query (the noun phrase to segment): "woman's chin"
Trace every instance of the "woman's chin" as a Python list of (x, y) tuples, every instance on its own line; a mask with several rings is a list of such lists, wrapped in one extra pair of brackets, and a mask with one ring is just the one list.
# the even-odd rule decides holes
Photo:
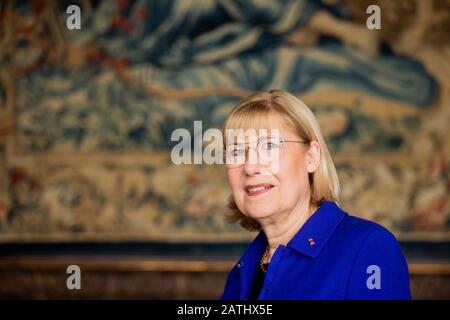
[(275, 209), (270, 207), (270, 205), (264, 205), (260, 204), (262, 205), (252, 205), (252, 207), (246, 210), (246, 215), (253, 219), (257, 220), (269, 217), (273, 215), (276, 211)]

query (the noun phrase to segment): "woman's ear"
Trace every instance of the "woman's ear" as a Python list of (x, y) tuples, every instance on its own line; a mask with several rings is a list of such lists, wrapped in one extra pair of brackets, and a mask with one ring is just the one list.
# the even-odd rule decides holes
[(306, 166), (308, 173), (312, 173), (316, 171), (320, 164), (321, 152), (319, 143), (316, 141), (311, 141), (309, 145), (309, 148), (307, 152), (307, 159)]

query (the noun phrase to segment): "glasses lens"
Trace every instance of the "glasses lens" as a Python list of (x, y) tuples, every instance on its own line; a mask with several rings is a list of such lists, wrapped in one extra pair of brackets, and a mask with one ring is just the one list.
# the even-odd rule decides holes
[(237, 144), (227, 145), (225, 156), (226, 155), (225, 163), (230, 166), (236, 165), (240, 165), (245, 163), (245, 147), (246, 146)]
[[(259, 141), (257, 145), (256, 150), (258, 154), (258, 159), (247, 159), (249, 161), (260, 161), (266, 163), (275, 162), (279, 160), (279, 155), (282, 144), (280, 138), (273, 137), (269, 137), (263, 139)], [(231, 144), (227, 146), (225, 156), (225, 161), (226, 165), (231, 167), (240, 165), (245, 164), (246, 160), (246, 147), (247, 148), (245, 144)]]
[(260, 159), (266, 162), (270, 162), (277, 161), (279, 157), (279, 151), (281, 147), (281, 142), (279, 138), (272, 137), (261, 140), (258, 145), (258, 154)]

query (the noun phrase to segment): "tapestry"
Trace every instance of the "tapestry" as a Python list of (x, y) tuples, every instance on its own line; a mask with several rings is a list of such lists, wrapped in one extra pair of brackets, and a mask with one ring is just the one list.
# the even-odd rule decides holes
[[(85, 1), (1, 1), (0, 7), (0, 242), (43, 241), (247, 241), (256, 235), (226, 221), (227, 201), (230, 194), (224, 166), (203, 164), (177, 165), (171, 161), (171, 150), (177, 142), (170, 139), (174, 129), (184, 128), (192, 132), (192, 139), (203, 139), (194, 134), (194, 121), (201, 121), (203, 134), (209, 127), (220, 129), (226, 116), (243, 97), (260, 90), (283, 89), (297, 96), (314, 111), (336, 165), (342, 189), (339, 205), (351, 214), (381, 223), (402, 240), (448, 240), (450, 235), (450, 144), (449, 140), (450, 108), (450, 1), (337, 1), (293, 0), (287, 1), (139, 0)], [(381, 29), (368, 29), (366, 7), (377, 4), (381, 13)], [(70, 5), (80, 8), (80, 28), (70, 28)]]

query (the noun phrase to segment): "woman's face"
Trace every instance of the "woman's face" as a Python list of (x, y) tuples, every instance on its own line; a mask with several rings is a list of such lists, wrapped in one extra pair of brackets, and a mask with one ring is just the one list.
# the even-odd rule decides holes
[[(320, 160), (320, 153), (319, 144), (314, 140), (309, 146), (299, 142), (285, 142), (279, 152), (277, 160), (270, 162), (260, 160), (254, 161), (247, 161), (251, 158), (256, 159), (256, 141), (260, 137), (246, 137), (247, 146), (249, 146), (248, 153), (245, 163), (239, 166), (227, 167), (228, 179), (235, 202), (242, 213), (258, 221), (267, 218), (276, 218), (277, 214), (284, 213), (290, 214), (297, 207), (304, 205), (306, 200), (309, 206), (310, 194), (310, 189), (308, 177), (308, 173), (316, 170)], [(275, 116), (270, 119), (267, 135), (271, 135), (271, 129), (277, 129), (282, 140), (301, 140), (294, 132), (286, 126), (279, 116)]]

